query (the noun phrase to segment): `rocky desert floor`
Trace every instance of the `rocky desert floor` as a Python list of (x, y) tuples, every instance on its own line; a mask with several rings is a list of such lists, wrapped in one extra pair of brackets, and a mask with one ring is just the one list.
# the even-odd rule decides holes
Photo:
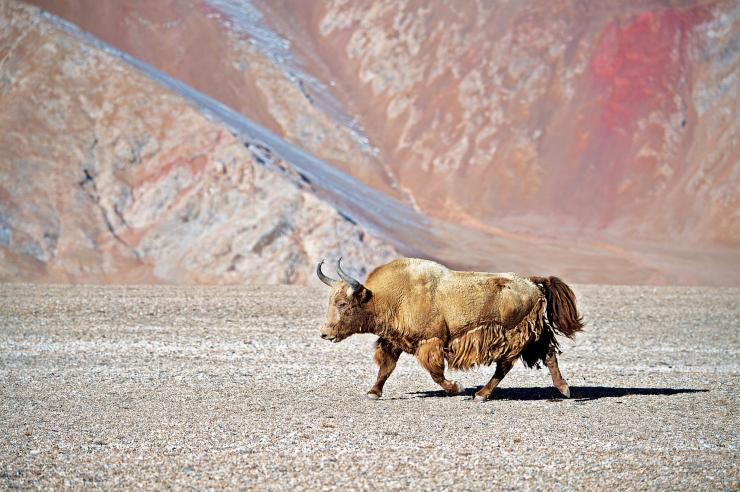
[[(207, 287), (30, 285), (0, 284), (0, 488), (291, 489), (607, 489), (735, 490), (740, 489), (738, 391), (740, 384), (740, 289), (641, 287), (578, 285), (575, 289), (588, 326), (575, 343), (564, 341), (560, 365), (571, 386), (572, 398), (564, 401), (551, 386), (547, 371), (515, 367), (488, 403), (475, 403), (466, 396), (445, 397), (412, 357), (403, 355), (379, 402), (364, 397), (375, 377), (372, 349), (374, 337), (362, 334), (335, 345), (320, 339), (318, 330), (324, 315), (327, 292), (320, 287)], [(451, 375), (473, 391), (492, 375), (492, 367)]]

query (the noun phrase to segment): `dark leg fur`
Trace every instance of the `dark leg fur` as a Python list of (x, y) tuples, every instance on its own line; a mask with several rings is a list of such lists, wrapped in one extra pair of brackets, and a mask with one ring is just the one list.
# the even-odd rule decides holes
[(558, 343), (556, 339), (555, 334), (549, 324), (545, 323), (542, 332), (537, 340), (529, 343), (521, 353), (521, 357), (526, 367), (540, 367), (539, 362), (546, 363), (546, 358), (552, 347), (557, 353), (558, 349)]
[(457, 382), (446, 379), (444, 373), (445, 363), (445, 359), (442, 342), (438, 339), (434, 338), (426, 341), (420, 345), (416, 352), (416, 356), (421, 366), (428, 370), (434, 382), (440, 385), (448, 394), (452, 395), (461, 393), (464, 389)]
[(553, 384), (566, 398), (570, 398), (570, 392), (567, 384), (560, 373), (556, 356), (559, 352), (558, 345), (553, 329), (547, 323), (539, 339), (529, 344), (524, 350), (521, 355), (522, 360), (527, 367), (540, 367), (540, 362), (542, 362), (547, 366), (552, 378)]
[(372, 399), (377, 399), (381, 397), (384, 384), (395, 368), (398, 359), (402, 351), (396, 348), (389, 342), (383, 338), (379, 338), (376, 343), (374, 358), (379, 367), (377, 378), (375, 383), (372, 388), (368, 391), (368, 397)]
[(474, 399), (477, 401), (484, 401), (489, 398), (492, 392), (511, 369), (513, 366), (515, 361), (504, 361), (500, 362), (497, 362), (497, 366), (494, 375), (487, 384), (476, 393)]

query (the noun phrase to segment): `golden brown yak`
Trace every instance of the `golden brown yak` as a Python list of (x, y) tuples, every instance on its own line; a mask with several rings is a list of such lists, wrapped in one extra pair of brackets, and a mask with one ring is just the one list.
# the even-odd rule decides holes
[(337, 272), (341, 280), (330, 279), (321, 270), (323, 260), (317, 264), (317, 275), (321, 281), (332, 288), (326, 321), (321, 330), (321, 337), (336, 343), (355, 333), (372, 333), (378, 335), (374, 357), (379, 369), (376, 382), (367, 394), (370, 399), (381, 397), (384, 384), (394, 369), (401, 352), (413, 354), (434, 380), (449, 394), (459, 394), (464, 390), (457, 382), (445, 379), (445, 360), (451, 369), (469, 369), (477, 365), (497, 364), (495, 373), (489, 382), (474, 395), (476, 400), (486, 401), (520, 356), (527, 367), (538, 366), (541, 360), (548, 367), (555, 387), (566, 397), (570, 396), (569, 388), (559, 371), (556, 355), (559, 351), (555, 331), (571, 338), (584, 327), (577, 311), (573, 291), (557, 277), (536, 277), (524, 278), (512, 273), (486, 273), (453, 271), (433, 261), (407, 258), (398, 259), (375, 269), (362, 284), (342, 270), (341, 257), (337, 263)]

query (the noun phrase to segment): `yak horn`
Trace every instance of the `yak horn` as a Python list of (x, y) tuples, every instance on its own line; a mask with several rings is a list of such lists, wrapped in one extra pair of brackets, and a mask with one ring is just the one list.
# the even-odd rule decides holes
[(321, 281), (322, 282), (328, 286), (332, 287), (335, 282), (337, 282), (338, 281), (327, 276), (322, 272), (321, 268), (324, 262), (324, 258), (317, 264), (316, 271), (318, 277)]
[(341, 256), (337, 262), (337, 272), (341, 279), (347, 283), (350, 287), (353, 292), (358, 290), (363, 287), (361, 283), (347, 274), (347, 273), (342, 270), (341, 265)]

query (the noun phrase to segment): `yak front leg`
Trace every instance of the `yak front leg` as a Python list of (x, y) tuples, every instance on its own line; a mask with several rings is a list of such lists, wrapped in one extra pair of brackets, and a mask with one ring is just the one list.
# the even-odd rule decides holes
[(421, 366), (428, 370), (433, 380), (438, 384), (450, 395), (462, 393), (465, 390), (456, 381), (446, 380), (444, 373), (444, 368), (445, 360), (442, 341), (437, 338), (433, 338), (422, 342), (416, 352), (416, 356)]
[(556, 387), (565, 398), (570, 398), (570, 392), (569, 387), (563, 378), (560, 372), (556, 356), (556, 348), (551, 346), (545, 359), (545, 362), (550, 372), (554, 386)]
[(496, 370), (493, 376), (485, 386), (475, 393), (474, 401), (484, 401), (488, 399), (493, 391), (514, 365), (515, 361), (498, 361), (497, 363)]
[(375, 383), (371, 389), (367, 393), (368, 398), (373, 399), (377, 399), (381, 397), (384, 384), (395, 368), (398, 359), (402, 351), (396, 348), (388, 341), (380, 337), (376, 343), (374, 358), (379, 367), (377, 378)]

